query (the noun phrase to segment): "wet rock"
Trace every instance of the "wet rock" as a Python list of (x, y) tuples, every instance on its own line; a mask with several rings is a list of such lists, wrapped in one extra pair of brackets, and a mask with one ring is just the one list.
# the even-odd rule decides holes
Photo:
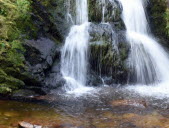
[(12, 97), (24, 97), (22, 98), (33, 97), (40, 95), (31, 90), (25, 89), (19, 89), (21, 90), (17, 90), (12, 93)]
[(49, 87), (50, 88), (57, 88), (65, 84), (65, 81), (63, 77), (62, 79), (62, 75), (59, 73), (51, 73), (46, 77), (45, 81), (45, 85)]
[(90, 60), (89, 58), (91, 69), (94, 71), (100, 76), (102, 76), (109, 79), (107, 82), (107, 84), (118, 83), (126, 83), (128, 76), (128, 69), (126, 63), (126, 61), (128, 57), (129, 50), (129, 46), (126, 40), (124, 31), (115, 31), (114, 28), (113, 30), (114, 26), (110, 24), (95, 24), (91, 23), (90, 26), (89, 30), (90, 38), (90, 48), (89, 46), (90, 52)]
[(14, 117), (20, 116), (20, 114), (16, 112), (12, 111), (7, 111), (9, 112), (4, 112), (3, 115), (7, 117), (16, 118)]
[(63, 79), (61, 72), (60, 73), (60, 68), (61, 70), (60, 64), (57, 59), (56, 61), (55, 59), (55, 61), (49, 72), (47, 74), (45, 79), (45, 83), (46, 87), (51, 88), (57, 88), (64, 85), (65, 83), (64, 77)]
[(116, 100), (111, 102), (111, 105), (114, 106), (131, 106), (141, 108), (146, 108), (147, 106), (147, 102), (144, 100), (139, 100), (132, 99), (128, 100)]
[(55, 97), (53, 96), (47, 95), (43, 95), (45, 96), (38, 96), (34, 98), (38, 100), (49, 101), (53, 101), (51, 102), (55, 101)]
[(100, 74), (97, 74), (93, 71), (89, 71), (91, 72), (87, 74), (89, 74), (87, 77), (87, 85), (92, 86), (96, 86), (103, 85), (103, 82), (100, 76), (98, 75)]
[(140, 128), (138, 127), (134, 124), (130, 122), (125, 122), (121, 124), (120, 123), (120, 128)]
[(64, 39), (67, 34), (69, 30), (70, 24), (71, 23), (67, 22), (67, 10), (68, 6), (65, 1), (66, 0), (42, 0), (44, 1), (36, 0), (31, 0), (32, 8), (33, 11), (32, 18), (34, 22), (34, 23), (37, 27), (39, 29), (38, 34), (39, 38), (41, 36), (51, 36), (56, 39), (61, 41)]
[(54, 127), (58, 128), (77, 128), (79, 127), (72, 125), (74, 124), (64, 123), (66, 124), (61, 124), (57, 126)]
[(103, 8), (101, 7), (105, 6), (105, 12), (104, 16), (105, 22), (115, 22), (120, 20), (120, 16), (122, 11), (120, 3), (116, 0), (105, 0), (105, 4), (104, 2), (103, 4), (101, 0), (90, 0), (89, 3), (89, 17), (90, 21), (95, 22), (100, 22), (98, 23), (102, 22), (102, 16)]
[[(45, 78), (45, 76), (46, 70), (50, 68), (51, 67), (56, 56), (59, 56), (56, 54), (59, 54), (56, 43), (51, 40), (47, 38), (41, 38), (37, 40), (27, 40), (24, 44), (24, 46), (26, 50), (25, 55), (26, 63), (28, 67), (28, 71), (29, 71), (33, 79), (38, 82), (42, 84)], [(31, 83), (29, 79), (28, 81), (27, 79), (26, 84), (30, 85), (35, 84), (37, 83)]]
[(116, 34), (111, 32), (115, 30), (112, 29), (112, 26), (109, 24), (97, 24), (91, 23), (89, 29), (90, 38), (90, 42), (92, 42), (97, 41), (103, 39), (101, 40), (106, 40), (109, 44), (112, 40), (112, 36), (114, 36), (111, 34)]
[(125, 120), (131, 122), (136, 126), (138, 127), (136, 128), (163, 128), (168, 127), (169, 121), (169, 119), (162, 116), (156, 112), (153, 113), (145, 115), (140, 115), (132, 113), (128, 113), (123, 115), (123, 120)]
[(22, 121), (23, 122), (19, 122), (18, 126), (20, 127), (18, 128), (42, 128), (42, 126), (36, 125), (35, 125)]

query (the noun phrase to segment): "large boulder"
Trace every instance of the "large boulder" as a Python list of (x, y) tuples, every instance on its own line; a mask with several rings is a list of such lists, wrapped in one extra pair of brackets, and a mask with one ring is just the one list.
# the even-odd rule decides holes
[(62, 76), (60, 69), (61, 69), (59, 60), (57, 59), (56, 59), (53, 65), (49, 71), (48, 72), (45, 79), (45, 83), (46, 87), (51, 88), (57, 88), (64, 85), (65, 83), (65, 81), (63, 77)]
[(67, 5), (65, 0), (31, 0), (32, 2), (32, 19), (34, 23), (38, 29), (38, 31), (37, 36), (40, 37), (46, 35), (44, 36), (49, 36), (55, 39), (60, 40), (62, 41), (68, 33), (69, 31), (69, 29), (72, 23), (67, 20), (67, 11), (68, 5)]
[(126, 64), (126, 60), (128, 56), (129, 48), (129, 46), (126, 40), (125, 36), (125, 32), (121, 31), (115, 32), (113, 28), (114, 27), (109, 24), (91, 24), (89, 29), (90, 39), (90, 63), (91, 69), (95, 71), (98, 75), (103, 76), (108, 83), (105, 84), (120, 83), (126, 83), (127, 79), (127, 74), (128, 70)]
[(41, 38), (37, 40), (29, 40), (25, 41), (24, 46), (26, 50), (25, 54), (26, 64), (28, 68), (28, 71), (31, 75), (33, 80), (37, 81), (37, 83), (32, 82), (29, 80), (25, 81), (27, 85), (28, 84), (36, 84), (39, 83), (41, 86), (44, 83), (45, 75), (47, 71), (52, 65), (55, 58), (59, 56), (58, 48), (56, 44), (56, 43), (51, 40), (47, 38)]

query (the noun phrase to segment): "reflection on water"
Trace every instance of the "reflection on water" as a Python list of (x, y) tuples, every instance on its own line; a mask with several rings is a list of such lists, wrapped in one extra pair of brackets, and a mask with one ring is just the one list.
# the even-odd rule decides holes
[(97, 94), (93, 95), (88, 95), (81, 97), (76, 97), (72, 96), (55, 94), (48, 96), (48, 99), (52, 99), (51, 103), (47, 105), (43, 103), (29, 103), (13, 101), (6, 101), (0, 100), (0, 128), (13, 128), (17, 127), (19, 121), (25, 121), (30, 123), (44, 126), (48, 126), (50, 128), (169, 128), (169, 104), (166, 99), (161, 100), (155, 99), (151, 97), (141, 97), (135, 94), (131, 93), (126, 93), (127, 91), (123, 89), (118, 89), (109, 87), (109, 88), (100, 89)]

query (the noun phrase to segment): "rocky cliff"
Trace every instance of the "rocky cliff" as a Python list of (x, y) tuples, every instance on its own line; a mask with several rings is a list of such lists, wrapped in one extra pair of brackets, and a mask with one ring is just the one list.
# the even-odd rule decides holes
[[(44, 93), (48, 92), (50, 89), (62, 86), (64, 82), (60, 72), (60, 52), (70, 28), (73, 24), (75, 13), (75, 1), (61, 0), (29, 0), (31, 1), (23, 0), (27, 2), (27, 6), (21, 6), (26, 3), (19, 3), (11, 1), (11, 4), (15, 5), (17, 8), (21, 7), (25, 7), (24, 16), (18, 12), (14, 12), (14, 15), (20, 16), (14, 19), (15, 28), (10, 24), (4, 24), (5, 18), (10, 15), (8, 11), (4, 9), (9, 1), (6, 1), (1, 3), (0, 16), (4, 21), (0, 21), (0, 28), (9, 29), (11, 34), (7, 36), (2, 36), (1, 31), (0, 34), (0, 74), (0, 93), (8, 93), (21, 88), (26, 88), (36, 92), (40, 90)], [(126, 41), (125, 32), (125, 26), (121, 18), (122, 8), (120, 3), (116, 0), (111, 0), (113, 1), (106, 0), (105, 4), (106, 8), (103, 20), (102, 6), (99, 0), (89, 0), (89, 19), (90, 23), (89, 32), (90, 36), (89, 47), (89, 54), (88, 52), (89, 60), (88, 85), (98, 85), (102, 83), (101, 76), (107, 85), (122, 84), (127, 83), (127, 80), (130, 70), (127, 66), (127, 58), (130, 51), (130, 47)], [(165, 0), (158, 1), (156, 0), (150, 0), (147, 7), (150, 24), (155, 35), (166, 40), (168, 39), (167, 30), (168, 30), (167, 26), (168, 20), (166, 16), (167, 5)], [(19, 31), (18, 35), (16, 36), (14, 31)], [(7, 7), (12, 10), (11, 6)], [(71, 18), (69, 14), (73, 15)]]

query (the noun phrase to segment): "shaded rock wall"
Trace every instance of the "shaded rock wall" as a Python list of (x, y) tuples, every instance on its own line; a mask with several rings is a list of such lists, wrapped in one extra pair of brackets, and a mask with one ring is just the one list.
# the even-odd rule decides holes
[(45, 78), (45, 74), (46, 70), (48, 70), (52, 65), (55, 58), (57, 54), (57, 47), (56, 43), (49, 39), (45, 38), (41, 38), (37, 40), (29, 40), (25, 41), (24, 46), (26, 50), (25, 54), (26, 64), (28, 68), (28, 72), (30, 72), (33, 78), (37, 80), (37, 81), (41, 83), (43, 82)]
[(168, 22), (167, 20), (169, 17), (167, 17), (166, 12), (167, 14), (166, 10), (167, 12), (168, 1), (166, 0), (149, 0), (147, 8), (148, 17), (150, 26), (153, 33), (156, 37), (161, 39), (165, 39), (165, 40), (167, 43), (168, 46), (169, 33), (168, 35), (167, 21)]
[(128, 74), (127, 73), (127, 68), (125, 64), (128, 56), (129, 48), (127, 41), (126, 43), (125, 32), (123, 31), (115, 32), (111, 25), (109, 24), (91, 24), (89, 31), (90, 35), (90, 61), (91, 69), (95, 71), (99, 76), (107, 78), (108, 77), (112, 79), (110, 83), (110, 81), (107, 83), (105, 84), (121, 83), (126, 83)]
[[(70, 4), (68, 0), (31, 0), (31, 21), (29, 21), (33, 26), (28, 33), (24, 33), (27, 37), (26, 41), (21, 40), (26, 51), (24, 52), (18, 48), (14, 49), (23, 55), (19, 57), (24, 61), (24, 65), (17, 67), (10, 62), (12, 61), (4, 60), (0, 56), (1, 62), (0, 60), (1, 65), (5, 65), (1, 63), (7, 63), (6, 68), (2, 67), (7, 71), (0, 71), (0, 83), (4, 83), (12, 86), (12, 82), (14, 89), (16, 84), (22, 87), (26, 84), (25, 88), (26, 87), (34, 86), (32, 89), (35, 87), (55, 88), (63, 85), (64, 81), (60, 72), (60, 51), (65, 39), (68, 34), (70, 28), (75, 22), (75, 0), (70, 0)], [(129, 70), (127, 67), (126, 62), (130, 48), (125, 38), (125, 26), (121, 18), (122, 8), (120, 4), (117, 0), (104, 0), (107, 2), (103, 5), (106, 6), (105, 15), (104, 19), (106, 23), (100, 23), (103, 22), (102, 11), (102, 7), (101, 0), (89, 0), (89, 21), (92, 22), (89, 29), (90, 38), (89, 51), (89, 62), (88, 81), (89, 85), (97, 85), (102, 84), (101, 76), (104, 79), (106, 84), (121, 83), (126, 83), (128, 76)], [(167, 23), (165, 15), (167, 5), (165, 0), (150, 0), (150, 1), (147, 7), (148, 11), (149, 21), (151, 25), (151, 29), (156, 36), (160, 38), (168, 39), (166, 32), (166, 25)], [(7, 74), (12, 74), (16, 78), (10, 77), (6, 78)], [(69, 12), (73, 17), (67, 16)]]
[(66, 20), (67, 7), (65, 4), (65, 0), (32, 0), (32, 4), (33, 12), (32, 17), (34, 21), (34, 22), (39, 29), (38, 34), (38, 36), (49, 36), (55, 39), (60, 40), (64, 40), (64, 39), (68, 32), (70, 27), (70, 23)]

